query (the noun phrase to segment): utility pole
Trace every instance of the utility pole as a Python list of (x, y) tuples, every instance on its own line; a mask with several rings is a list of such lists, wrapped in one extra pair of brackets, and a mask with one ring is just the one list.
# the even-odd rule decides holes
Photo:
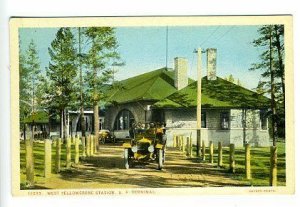
[(202, 71), (202, 52), (201, 48), (199, 48), (193, 52), (197, 53), (197, 75), (198, 79), (197, 84), (197, 152), (196, 152), (198, 157), (200, 156), (201, 152), (201, 141), (202, 143), (201, 134), (201, 98), (202, 90), (201, 86), (202, 76), (201, 69)]

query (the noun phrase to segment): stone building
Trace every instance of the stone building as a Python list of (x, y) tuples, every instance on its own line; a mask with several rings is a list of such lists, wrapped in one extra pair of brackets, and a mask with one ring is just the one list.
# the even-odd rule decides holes
[[(133, 122), (166, 122), (168, 145), (172, 145), (173, 135), (191, 136), (195, 145), (196, 144), (197, 94), (197, 81), (188, 78), (188, 61), (184, 58), (174, 58), (174, 70), (165, 68), (159, 69), (130, 78), (119, 82), (117, 87), (108, 92), (109, 98), (106, 110), (104, 127), (113, 130), (117, 138), (125, 138), (128, 134), (128, 130)], [(212, 141), (216, 144), (221, 140), (224, 146), (234, 142), (238, 146), (243, 146), (244, 143), (249, 143), (256, 146), (269, 146), (269, 141), (268, 124), (266, 116), (266, 112), (269, 107), (269, 99), (245, 88), (225, 80), (217, 76), (216, 67), (216, 52), (214, 48), (207, 51), (207, 76), (203, 77), (201, 83), (202, 87), (201, 134), (202, 139), (207, 142)]]

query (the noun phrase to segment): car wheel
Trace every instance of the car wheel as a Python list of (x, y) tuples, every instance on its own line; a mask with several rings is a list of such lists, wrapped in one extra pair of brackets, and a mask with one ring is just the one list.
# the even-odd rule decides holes
[(104, 136), (101, 140), (101, 143), (104, 144), (105, 144), (105, 140)]
[(124, 149), (124, 161), (125, 169), (129, 169), (129, 150), (128, 149)]
[(160, 171), (163, 167), (164, 157), (163, 153), (164, 154), (163, 150), (161, 149), (159, 149), (158, 156), (158, 168)]

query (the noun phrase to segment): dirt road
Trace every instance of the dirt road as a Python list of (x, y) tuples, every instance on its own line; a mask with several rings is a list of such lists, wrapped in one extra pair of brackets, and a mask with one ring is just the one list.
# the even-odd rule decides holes
[(127, 170), (124, 168), (123, 155), (123, 150), (120, 144), (106, 144), (101, 146), (100, 150), (95, 156), (85, 160), (79, 165), (69, 170), (64, 170), (59, 174), (54, 174), (50, 179), (45, 179), (43, 183), (38, 183), (39, 186), (43, 188), (53, 189), (88, 188), (129, 188), (140, 187), (159, 188), (179, 187), (230, 186), (240, 186), (245, 184), (237, 180), (232, 175), (228, 173), (226, 169), (218, 168), (217, 169), (216, 164), (201, 163), (197, 158), (187, 158), (182, 152), (172, 148), (168, 148), (166, 154), (166, 159), (163, 170), (157, 170), (157, 163), (152, 163), (144, 165), (140, 164), (136, 164), (133, 168)]

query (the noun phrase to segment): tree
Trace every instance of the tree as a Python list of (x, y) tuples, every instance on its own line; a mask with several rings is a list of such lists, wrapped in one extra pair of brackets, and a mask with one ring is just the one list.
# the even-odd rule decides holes
[(105, 98), (105, 93), (104, 89), (107, 88), (106, 85), (112, 79), (114, 71), (111, 66), (117, 62), (120, 58), (118, 53), (116, 50), (118, 46), (116, 37), (114, 29), (109, 27), (91, 27), (85, 30), (86, 37), (90, 40), (90, 46), (85, 59), (86, 64), (88, 69), (87, 69), (85, 77), (85, 81), (87, 82), (88, 86), (86, 93), (87, 98), (92, 102), (94, 115), (94, 131), (95, 139), (98, 140), (99, 124), (99, 106), (100, 100)]
[(49, 66), (46, 70), (46, 74), (49, 81), (48, 86), (44, 88), (46, 88), (48, 96), (48, 107), (55, 110), (60, 113), (61, 131), (61, 137), (65, 139), (68, 135), (69, 120), (67, 116), (67, 109), (71, 107), (72, 103), (76, 101), (76, 89), (75, 78), (77, 74), (76, 55), (76, 49), (74, 48), (75, 40), (70, 28), (60, 28), (56, 34), (56, 38), (52, 41), (51, 45), (48, 49), (51, 59)]
[(78, 56), (79, 75), (80, 100), (80, 120), (82, 136), (85, 136), (85, 131), (86, 131), (85, 127), (84, 112), (84, 102), (83, 85), (83, 73), (82, 75), (83, 66), (82, 59), (84, 56), (82, 52), (82, 32), (83, 34), (82, 30), (85, 31), (86, 29), (87, 28), (82, 28), (78, 27), (78, 53), (77, 58)]
[(228, 78), (228, 81), (232, 83), (236, 82), (235, 81), (235, 80), (232, 74), (230, 74)]
[[(20, 51), (19, 60), (19, 78), (20, 76), (19, 83), (19, 89), (20, 99), (19, 97), (20, 103), (20, 123), (29, 115), (31, 110), (30, 99), (29, 100), (30, 96), (28, 89), (29, 87), (29, 78), (28, 76), (29, 72), (25, 65), (26, 64), (25, 60), (25, 56)], [(26, 139), (26, 127), (25, 123), (20, 125), (22, 132), (23, 130), (24, 139)]]
[[(37, 49), (35, 44), (32, 39), (24, 55), (20, 52), (19, 60), (20, 86), (19, 84), (20, 90), (20, 118), (24, 120), (30, 113), (33, 117), (38, 107), (37, 105), (37, 101), (39, 97), (36, 92), (38, 87), (40, 83), (39, 77), (41, 71), (40, 68), (40, 64)], [(34, 137), (34, 131), (35, 125), (33, 119), (32, 126), (32, 140)], [(23, 127), (24, 132), (24, 136), (26, 136), (25, 130), (25, 124)]]
[(243, 86), (242, 85), (239, 79), (235, 79), (231, 73), (227, 78), (225, 75), (224, 80), (225, 80), (235, 84), (239, 86)]
[(261, 80), (258, 86), (258, 90), (264, 91), (271, 96), (271, 109), (272, 129), (273, 145), (276, 145), (276, 140), (278, 135), (278, 131), (277, 127), (280, 126), (284, 128), (284, 104), (285, 91), (284, 66), (283, 60), (284, 56), (284, 29), (283, 25), (264, 25), (258, 29), (259, 37), (253, 41), (254, 47), (262, 48), (262, 52), (260, 55), (260, 62), (253, 64), (251, 70), (261, 70), (262, 72), (261, 77), (262, 75), (263, 80)]

